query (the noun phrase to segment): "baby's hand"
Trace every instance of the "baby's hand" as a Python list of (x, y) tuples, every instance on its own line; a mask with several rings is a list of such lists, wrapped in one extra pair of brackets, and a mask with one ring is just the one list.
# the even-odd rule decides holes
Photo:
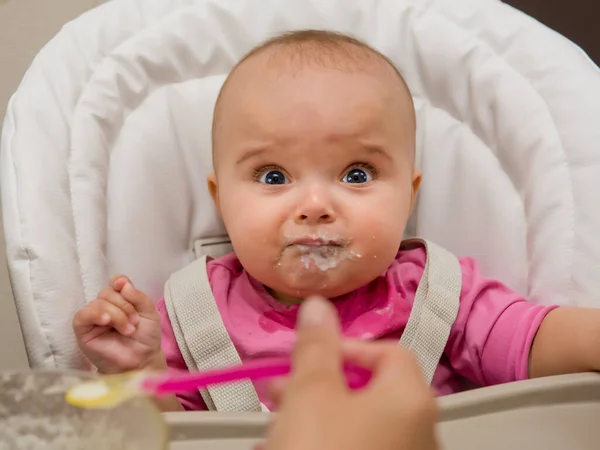
[(73, 320), (73, 326), (78, 344), (87, 358), (97, 367), (100, 373), (110, 374), (139, 369), (159, 370), (166, 369), (166, 362), (161, 349), (161, 334), (160, 317), (152, 299), (142, 292), (136, 289), (128, 278), (122, 275), (117, 275), (112, 278), (109, 286), (103, 289), (95, 300), (76, 313)]

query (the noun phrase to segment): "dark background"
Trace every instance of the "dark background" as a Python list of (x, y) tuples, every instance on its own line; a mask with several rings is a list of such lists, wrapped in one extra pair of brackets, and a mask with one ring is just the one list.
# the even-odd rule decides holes
[(594, 60), (596, 64), (600, 65), (600, 0), (504, 0), (504, 2), (526, 13), (562, 34), (584, 49), (589, 56)]

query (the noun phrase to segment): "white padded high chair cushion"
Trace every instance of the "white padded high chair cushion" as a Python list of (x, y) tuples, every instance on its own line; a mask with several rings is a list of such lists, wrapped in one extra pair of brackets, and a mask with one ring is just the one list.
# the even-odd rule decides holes
[(138, 287), (159, 300), (167, 276), (193, 259), (194, 239), (224, 234), (208, 195), (205, 178), (210, 169), (210, 125), (214, 100), (228, 70), (252, 46), (282, 30), (305, 28), (326, 28), (353, 33), (389, 56), (403, 72), (415, 98), (418, 115), (418, 163), (424, 171), (422, 190), (408, 232), (437, 242), (455, 253), (477, 257), (485, 274), (499, 278), (537, 303), (598, 305), (600, 292), (600, 188), (600, 126), (600, 74), (584, 53), (566, 39), (497, 0), (113, 0), (70, 23), (39, 53), (9, 106), (2, 138), (2, 199), (10, 274), (32, 367), (84, 367), (69, 326), (74, 312), (93, 298), (114, 272), (127, 273)]

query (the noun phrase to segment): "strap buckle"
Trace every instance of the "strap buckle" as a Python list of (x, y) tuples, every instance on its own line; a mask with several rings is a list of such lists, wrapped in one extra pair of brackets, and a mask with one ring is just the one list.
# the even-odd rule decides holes
[(230, 240), (228, 236), (218, 236), (220, 237), (203, 238), (197, 239), (194, 243), (194, 251), (196, 258), (199, 258), (205, 256), (216, 259), (234, 251)]

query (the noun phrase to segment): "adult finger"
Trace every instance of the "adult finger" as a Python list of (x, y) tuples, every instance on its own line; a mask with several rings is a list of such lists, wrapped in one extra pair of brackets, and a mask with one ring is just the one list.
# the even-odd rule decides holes
[(341, 345), (338, 317), (335, 308), (326, 300), (322, 298), (308, 298), (301, 307), (299, 313), (297, 334), (298, 339), (293, 352), (293, 370), (290, 380), (294, 383), (304, 383), (309, 386), (315, 383), (326, 383), (332, 386), (341, 385), (340, 380), (343, 376), (342, 368)]
[(427, 387), (422, 371), (416, 359), (411, 352), (395, 341), (366, 342), (353, 340), (347, 340), (342, 343), (342, 353), (345, 360), (365, 369), (371, 370), (373, 374), (370, 386), (375, 389), (387, 390), (398, 384), (398, 378), (401, 377), (403, 385), (413, 389), (422, 389)]
[(370, 404), (374, 411), (387, 411), (388, 417), (393, 417), (397, 420), (404, 420), (419, 426), (428, 426), (435, 422), (438, 413), (434, 392), (427, 383), (416, 359), (408, 349), (394, 341), (366, 342), (348, 341), (343, 343), (343, 353), (346, 360), (367, 369), (371, 370), (373, 374), (370, 383), (361, 394), (371, 399)]
[(289, 382), (288, 378), (276, 378), (269, 384), (268, 389), (268, 395), (272, 402), (277, 406), (281, 403), (282, 398), (288, 386)]

